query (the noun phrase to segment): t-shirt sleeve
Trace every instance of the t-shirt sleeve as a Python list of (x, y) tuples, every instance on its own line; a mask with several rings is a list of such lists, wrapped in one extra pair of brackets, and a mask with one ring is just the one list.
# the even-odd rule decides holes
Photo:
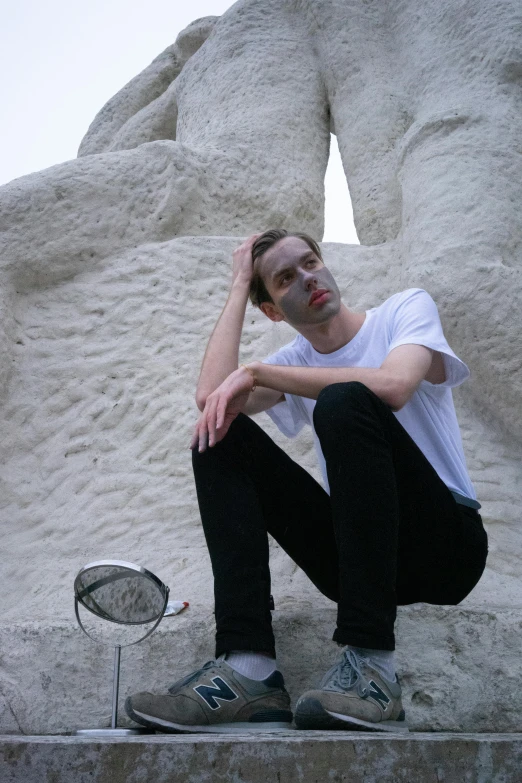
[[(274, 422), (280, 431), (288, 437), (295, 437), (308, 422), (305, 409), (299, 396), (289, 394), (285, 394), (285, 400), (265, 411)], [(303, 364), (297, 351), (293, 348), (291, 343), (263, 360), (263, 363), (276, 365), (295, 366), (299, 366)]]
[[(455, 387), (464, 382), (470, 375), (467, 365), (458, 358), (448, 344), (444, 335), (436, 304), (430, 295), (422, 289), (411, 289), (403, 293), (392, 315), (390, 323), (391, 332), (388, 352), (399, 346), (409, 344), (423, 345), (442, 354), (446, 373), (446, 380), (440, 384), (436, 384), (437, 387)], [(433, 385), (427, 381), (422, 381), (422, 384)]]

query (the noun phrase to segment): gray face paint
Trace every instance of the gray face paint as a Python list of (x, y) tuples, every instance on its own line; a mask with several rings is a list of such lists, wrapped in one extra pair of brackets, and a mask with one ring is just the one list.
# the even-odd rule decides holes
[[(303, 273), (299, 270), (297, 277), (292, 283), (287, 291), (281, 298), (279, 303), (287, 321), (293, 325), (323, 323), (339, 312), (341, 302), (339, 289), (330, 271), (325, 266), (311, 273)], [(326, 303), (310, 306), (309, 301), (313, 290), (324, 289), (330, 291)], [(310, 287), (309, 283), (311, 278), (317, 282), (314, 286)]]

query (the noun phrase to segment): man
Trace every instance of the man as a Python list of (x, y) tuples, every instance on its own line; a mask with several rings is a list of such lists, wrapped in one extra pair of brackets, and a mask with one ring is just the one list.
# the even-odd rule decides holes
[[(215, 583), (216, 659), (171, 687), (168, 695), (137, 694), (127, 701), (128, 714), (140, 723), (170, 731), (223, 731), (290, 726), (290, 701), (276, 663), (270, 611), (269, 532), (323, 593), (338, 604), (337, 626), (332, 638), (345, 648), (316, 690), (303, 694), (296, 704), (295, 719), (298, 728), (407, 730), (394, 661), (396, 605), (422, 601), (437, 604), (457, 604), (475, 587), (486, 565), (487, 541), (466, 467), (450, 388), (466, 380), (470, 372), (446, 343), (434, 301), (422, 289), (405, 290), (365, 313), (352, 312), (341, 302), (339, 291), (315, 241), (306, 235), (274, 230), (250, 238), (234, 252), (232, 290), (207, 346), (196, 395), (201, 414), (192, 441), (194, 470), (202, 521), (212, 563)], [(248, 296), (271, 321), (287, 321), (299, 332), (295, 340), (264, 361), (238, 367), (239, 345)], [(324, 478), (325, 490), (275, 444), (247, 415), (266, 410), (285, 435), (294, 436), (305, 423), (311, 424)]]

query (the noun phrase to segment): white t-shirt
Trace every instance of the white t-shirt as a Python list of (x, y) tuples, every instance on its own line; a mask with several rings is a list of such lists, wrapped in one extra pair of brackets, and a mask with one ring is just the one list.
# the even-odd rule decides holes
[[(302, 334), (263, 361), (270, 364), (296, 366), (347, 367), (379, 368), (392, 349), (404, 344), (418, 344), (440, 352), (444, 360), (446, 380), (439, 385), (423, 380), (409, 401), (394, 414), (419, 447), (448, 488), (457, 495), (476, 500), (476, 494), (467, 472), (460, 433), (453, 402), (451, 388), (460, 384), (469, 377), (469, 369), (454, 353), (445, 339), (436, 305), (427, 292), (421, 289), (410, 289), (392, 296), (381, 305), (367, 311), (365, 320), (354, 338), (340, 349), (328, 354), (318, 353)], [(324, 481), (325, 489), (329, 491), (325, 462), (319, 440), (313, 428), (313, 412), (316, 400), (286, 393), (284, 401), (266, 411), (284, 435), (294, 438), (306, 423), (312, 426), (315, 445)]]

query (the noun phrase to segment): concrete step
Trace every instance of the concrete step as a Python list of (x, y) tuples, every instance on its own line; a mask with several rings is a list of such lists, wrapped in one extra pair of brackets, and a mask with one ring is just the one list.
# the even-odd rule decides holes
[(405, 736), (346, 732), (286, 731), (268, 734), (178, 735), (174, 736), (158, 735), (130, 738), (82, 738), (66, 736), (0, 737), (0, 780), (4, 783), (108, 783), (144, 783), (149, 780), (158, 783), (322, 783), (496, 783), (519, 783), (522, 779), (522, 734), (468, 734), (412, 733)]
[[(421, 732), (522, 732), (522, 657), (520, 653), (522, 614), (518, 608), (437, 607), (420, 604), (400, 609), (397, 627), (397, 660), (403, 688), (403, 701), (410, 730)], [(0, 734), (27, 735), (53, 735), (69, 733), (77, 728), (110, 725), (113, 648), (91, 642), (73, 622), (33, 623), (0, 625)], [(188, 611), (163, 622), (149, 640), (121, 651), (120, 721), (124, 726), (123, 701), (128, 694), (142, 690), (162, 692), (177, 679), (199, 667), (213, 656), (213, 607), (191, 607)], [(279, 602), (273, 616), (279, 661), (293, 704), (304, 691), (316, 686), (340, 651), (330, 640), (335, 623), (335, 609), (294, 601)], [(103, 634), (106, 642), (117, 629), (104, 622)]]

